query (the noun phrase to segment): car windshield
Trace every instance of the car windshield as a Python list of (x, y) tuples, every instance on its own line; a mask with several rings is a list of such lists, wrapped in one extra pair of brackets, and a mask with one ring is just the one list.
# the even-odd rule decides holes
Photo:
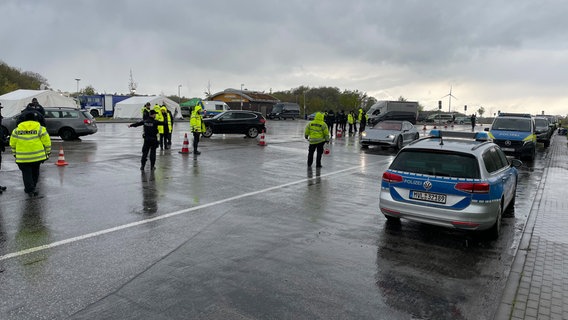
[(463, 153), (443, 152), (425, 149), (403, 149), (391, 164), (390, 169), (394, 170), (420, 174), (460, 178), (479, 179), (480, 175), (477, 159), (472, 155)]
[(273, 113), (278, 113), (282, 112), (283, 106), (284, 105), (275, 105), (272, 110)]
[(535, 125), (538, 127), (548, 127), (548, 120), (544, 119), (542, 119), (536, 118), (535, 121)]
[(402, 127), (402, 123), (398, 122), (380, 122), (373, 126), (373, 129), (386, 130), (395, 130), (400, 131)]
[(531, 120), (526, 118), (496, 118), (493, 124), (491, 130), (517, 131), (521, 131), (530, 132), (531, 130)]

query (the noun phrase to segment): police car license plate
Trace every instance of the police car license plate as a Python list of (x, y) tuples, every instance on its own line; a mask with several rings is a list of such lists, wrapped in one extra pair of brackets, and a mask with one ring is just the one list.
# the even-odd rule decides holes
[(445, 204), (446, 202), (446, 198), (447, 198), (445, 194), (441, 194), (425, 192), (411, 190), (410, 194), (410, 198), (413, 199), (423, 201)]
[(513, 148), (502, 148), (501, 147), (502, 151), (507, 152), (513, 152), (516, 150)]

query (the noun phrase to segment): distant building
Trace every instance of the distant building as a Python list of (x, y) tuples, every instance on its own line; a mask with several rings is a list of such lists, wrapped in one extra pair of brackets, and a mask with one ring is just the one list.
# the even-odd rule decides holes
[(266, 116), (272, 109), (272, 108), (279, 100), (271, 95), (260, 92), (245, 90), (242, 91), (237, 89), (228, 89), (211, 95), (207, 100), (224, 101), (233, 110), (248, 110), (260, 112)]

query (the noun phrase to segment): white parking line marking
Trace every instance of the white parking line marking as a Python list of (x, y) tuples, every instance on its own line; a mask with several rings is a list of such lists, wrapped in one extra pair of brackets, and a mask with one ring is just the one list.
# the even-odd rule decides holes
[(360, 165), (324, 174), (316, 175), (313, 177), (299, 180), (264, 189), (243, 194), (231, 197), (205, 204), (173, 212), (149, 219), (130, 223), (99, 231), (71, 238), (54, 242), (52, 243), (15, 252), (0, 256), (0, 261), (6, 260), (17, 257), (41, 251), (84, 240), (96, 237), (102, 235), (121, 230), (165, 219), (201, 209), (236, 200), (256, 195), (306, 182), (313, 179), (320, 178), (358, 169), (362, 168), (366, 165)]

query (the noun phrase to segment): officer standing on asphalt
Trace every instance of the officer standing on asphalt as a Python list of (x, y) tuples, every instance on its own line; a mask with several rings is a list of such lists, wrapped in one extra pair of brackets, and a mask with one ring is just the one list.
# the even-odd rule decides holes
[(24, 118), (26, 118), (26, 114), (30, 113), (34, 115), (35, 121), (38, 121), (41, 125), (45, 127), (46, 126), (45, 121), (45, 111), (43, 107), (38, 102), (36, 98), (33, 98), (31, 103), (30, 103), (22, 110), (20, 115), (18, 118), (18, 124), (24, 121)]
[(51, 141), (46, 129), (36, 119), (36, 115), (32, 112), (28, 112), (23, 115), (23, 120), (13, 131), (10, 138), (10, 145), (17, 164), (22, 173), (25, 191), (30, 197), (37, 196), (36, 186), (39, 179), (40, 168), (40, 164), (49, 158), (51, 151)]
[(145, 120), (149, 118), (149, 113), (151, 109), (151, 105), (148, 101), (143, 107), (141, 111), (142, 113), (142, 119)]
[(356, 132), (356, 126), (354, 129), (353, 125), (354, 126), (355, 119), (354, 121), (354, 115), (353, 111), (350, 111), (347, 116), (347, 121), (349, 125), (349, 132), (350, 136), (351, 134)]
[(472, 114), (470, 120), (471, 120), (471, 124), (472, 130), (473, 131), (475, 130), (476, 122), (476, 115), (474, 114)]
[(206, 130), (205, 125), (203, 122), (203, 114), (202, 105), (201, 101), (195, 106), (191, 115), (190, 122), (190, 128), (193, 135), (193, 149), (194, 149), (193, 153), (198, 156), (202, 152), (198, 151), (198, 147), (200, 136)]
[(305, 129), (305, 138), (309, 140), (308, 157), (307, 161), (307, 165), (310, 169), (313, 163), (313, 156), (315, 151), (317, 151), (316, 160), (316, 168), (322, 168), (321, 160), (324, 149), (324, 144), (329, 142), (330, 137), (328, 127), (324, 120), (324, 114), (318, 112), (315, 116), (313, 121), (309, 122)]
[(154, 109), (149, 111), (149, 116), (146, 120), (142, 120), (138, 122), (129, 125), (129, 127), (137, 127), (143, 125), (144, 127), (144, 131), (143, 135), (144, 141), (142, 149), (141, 165), (140, 170), (144, 170), (149, 155), (150, 160), (151, 170), (155, 170), (156, 154), (156, 150), (158, 146), (158, 126), (165, 124), (155, 119), (157, 113)]
[[(2, 108), (3, 108), (1, 102), (0, 105), (0, 169), (1, 167), (2, 158), (2, 154), (5, 150), (6, 140), (5, 134), (4, 136), (4, 131), (1, 129), (3, 116), (2, 116), (1, 112)], [(6, 190), (6, 187), (4, 186), (0, 186), (0, 194), (2, 194), (2, 192)]]
[[(172, 120), (168, 111), (167, 107), (163, 104), (160, 109), (160, 111), (162, 118), (161, 118), (164, 123), (164, 125), (159, 127), (160, 138), (159, 139), (160, 149), (169, 149), (169, 147), (171, 143), (171, 132)], [(156, 119), (159, 120), (160, 122), (160, 119)]]

